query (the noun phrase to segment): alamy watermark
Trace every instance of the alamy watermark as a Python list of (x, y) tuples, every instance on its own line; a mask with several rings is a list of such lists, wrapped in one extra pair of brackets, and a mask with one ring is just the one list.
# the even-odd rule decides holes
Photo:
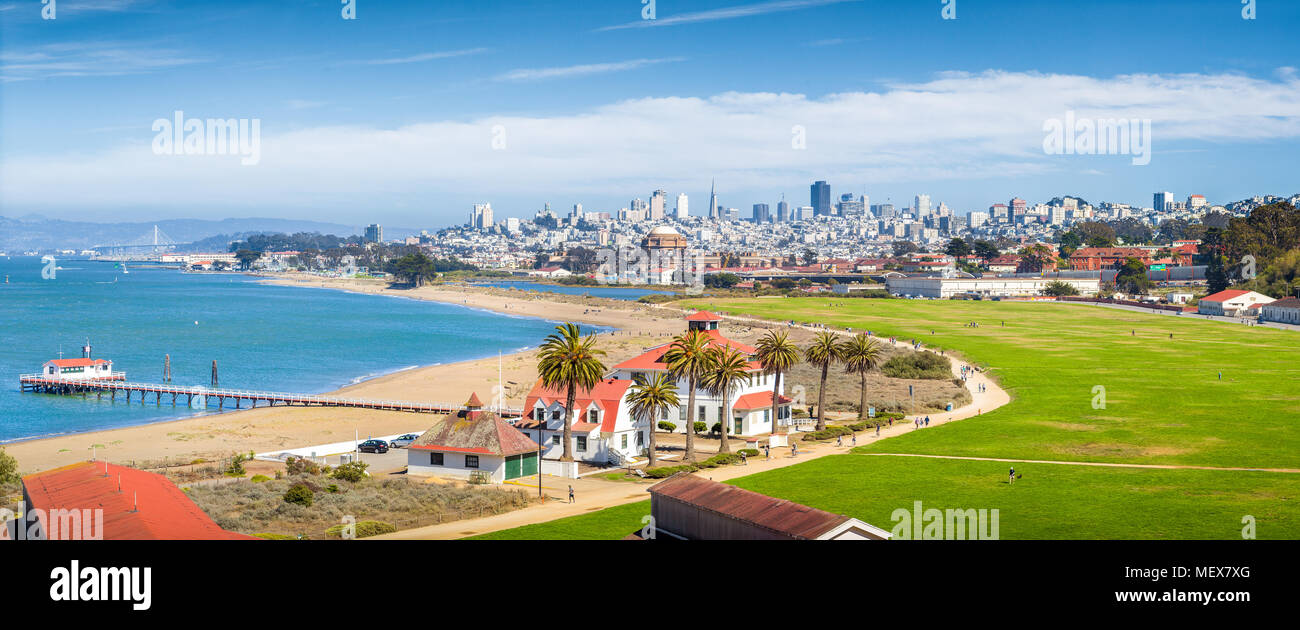
[(597, 263), (596, 281), (602, 284), (636, 284), (686, 286), (688, 294), (697, 295), (703, 292), (705, 270), (702, 254), (691, 254), (675, 249), (649, 249), (633, 247), (605, 247), (597, 251)]
[(894, 523), (891, 532), (893, 540), (999, 540), (999, 522), (1000, 514), (998, 509), (951, 509), (942, 510), (935, 508), (923, 509), (922, 501), (914, 501), (913, 509), (901, 508), (892, 511), (891, 519)]
[(957, 0), (941, 0), (942, 7), (941, 8), (941, 17), (945, 20), (953, 20), (957, 19)]
[(8, 508), (0, 508), (0, 540), (104, 540), (104, 512), (103, 508), (87, 509), (27, 509), (25, 503), (20, 502), (17, 513)]
[(57, 259), (52, 255), (46, 255), (41, 258), (42, 267), (41, 274), (42, 279), (47, 280), (54, 280), (57, 276)]
[(1074, 110), (1068, 110), (1063, 118), (1051, 118), (1044, 121), (1042, 130), (1047, 133), (1043, 141), (1044, 152), (1049, 155), (1132, 155), (1132, 165), (1148, 165), (1151, 159), (1151, 119), (1138, 119), (1110, 118), (1104, 119), (1076, 118)]
[(202, 119), (185, 117), (183, 110), (175, 110), (173, 119), (159, 118), (153, 122), (152, 129), (156, 134), (151, 145), (154, 155), (242, 155), (240, 163), (245, 166), (258, 164), (260, 160), (260, 135), (261, 121), (257, 118)]

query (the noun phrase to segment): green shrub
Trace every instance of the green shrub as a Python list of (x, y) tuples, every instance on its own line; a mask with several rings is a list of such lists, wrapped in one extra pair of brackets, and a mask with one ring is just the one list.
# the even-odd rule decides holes
[(266, 482), (271, 480), (271, 478), (264, 475), (259, 474), (252, 477), (250, 481), (254, 483), (261, 483)]
[(309, 507), (313, 504), (314, 499), (314, 495), (311, 489), (304, 484), (299, 483), (294, 485), (284, 494), (283, 498), (284, 502), (297, 504)]
[(256, 537), (267, 540), (297, 540), (298, 537), (290, 535), (270, 533), (258, 533), (253, 535)]
[(891, 358), (882, 365), (881, 370), (884, 375), (893, 378), (947, 380), (952, 378), (951, 363), (949, 359), (934, 352), (923, 351), (897, 355)]
[(316, 475), (320, 474), (321, 470), (319, 465), (315, 462), (305, 458), (293, 456), (286, 459), (286, 470), (289, 475), (307, 474)]
[(337, 466), (329, 475), (334, 478), (354, 483), (359, 482), (367, 476), (366, 471), (368, 464), (359, 460)]
[(673, 432), (676, 428), (676, 424), (666, 421), (660, 421), (657, 426), (660, 430), (669, 432)]
[(722, 430), (722, 425), (719, 421), (711, 427), (710, 432), (714, 434), (720, 434)]
[(808, 432), (802, 434), (804, 440), (823, 440), (832, 439), (838, 436), (851, 434), (853, 432), (849, 427), (843, 426), (827, 426), (824, 430)]
[[(355, 538), (363, 538), (382, 534), (391, 533), (397, 531), (395, 526), (389, 523), (371, 520), (369, 521), (362, 521), (355, 524)], [(341, 537), (344, 529), (346, 525), (340, 524), (329, 528), (326, 531), (327, 536), (334, 537)]]
[(719, 453), (705, 460), (705, 463), (712, 464), (707, 467), (715, 467), (734, 464), (740, 462), (740, 456), (735, 453)]
[(792, 410), (792, 416), (797, 417), (807, 417), (809, 414), (805, 409), (801, 408), (796, 408)]
[(737, 450), (737, 454), (741, 454), (747, 457), (757, 457), (761, 452), (757, 449), (751, 449), (748, 448), (744, 449)]
[(699, 469), (696, 465), (688, 464), (673, 466), (667, 466), (648, 469), (644, 472), (648, 478), (660, 479), (669, 477), (680, 472), (693, 472)]
[(225, 476), (236, 477), (241, 477), (245, 475), (246, 471), (242, 463), (252, 459), (251, 455), (247, 455), (240, 453), (231, 457), (230, 462), (224, 472)]
[(694, 432), (697, 434), (701, 434), (705, 432), (707, 428), (707, 424), (702, 421), (697, 421), (693, 423)]

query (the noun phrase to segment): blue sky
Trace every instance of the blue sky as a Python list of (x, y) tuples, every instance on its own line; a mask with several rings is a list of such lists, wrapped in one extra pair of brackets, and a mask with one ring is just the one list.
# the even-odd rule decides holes
[[(689, 194), (694, 215), (706, 209), (709, 180), (717, 176), (720, 202), (746, 211), (756, 202), (806, 204), (811, 180), (829, 179), (833, 193), (854, 192), (904, 205), (921, 192), (964, 213), (1018, 196), (1038, 202), (1062, 194), (1148, 205), (1154, 190), (1204, 194), (1216, 203), (1252, 195), (1297, 193), (1295, 143), (1300, 133), (1299, 2), (1257, 0), (1255, 20), (1242, 19), (1242, 0), (955, 0), (957, 20), (942, 19), (943, 0), (656, 0), (654, 21), (643, 20), (641, 0), (572, 0), (552, 2), (355, 0), (357, 20), (343, 20), (336, 0), (232, 1), (56, 0), (56, 20), (43, 20), (41, 0), (0, 0), (0, 214), (98, 220), (185, 217), (270, 216), (433, 228), (464, 220), (471, 203), (491, 201), (499, 216), (529, 216), (542, 205), (614, 211), (660, 187)], [(1135, 166), (1128, 155), (1047, 155), (1042, 148), (1044, 122), (1069, 110), (1081, 117), (1151, 119), (1151, 163)], [(259, 119), (259, 161), (243, 166), (238, 156), (155, 155), (153, 122), (178, 110), (188, 118)]]

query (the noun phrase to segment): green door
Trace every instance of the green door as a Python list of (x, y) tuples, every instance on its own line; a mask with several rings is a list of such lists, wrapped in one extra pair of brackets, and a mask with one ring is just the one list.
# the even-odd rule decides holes
[(536, 474), (538, 470), (538, 459), (536, 453), (529, 453), (522, 456), (522, 476), (527, 476)]
[(506, 457), (505, 478), (506, 480), (517, 478), (521, 476), (521, 457), (518, 455), (514, 455)]

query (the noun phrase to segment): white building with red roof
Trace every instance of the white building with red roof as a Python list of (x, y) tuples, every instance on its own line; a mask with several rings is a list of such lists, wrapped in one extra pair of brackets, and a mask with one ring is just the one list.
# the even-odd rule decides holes
[[(649, 431), (655, 430), (660, 422), (670, 422), (678, 433), (687, 430), (685, 405), (689, 399), (688, 383), (685, 379), (678, 381), (678, 395), (681, 405), (652, 420), (632, 417), (628, 396), (636, 380), (669, 371), (663, 357), (671, 349), (671, 342), (651, 348), (637, 356), (617, 364), (600, 384), (577, 393), (571, 428), (574, 458), (590, 461), (622, 461), (642, 456), (649, 443)], [(756, 348), (724, 337), (718, 327), (723, 317), (703, 311), (687, 315), (688, 330), (700, 330), (710, 338), (710, 347), (730, 347), (748, 357), (750, 377), (728, 399), (697, 388), (695, 422), (705, 422), (707, 430), (726, 420), (729, 435), (750, 436), (771, 433), (774, 429), (771, 406), (774, 376), (765, 373), (754, 356)], [(561, 456), (565, 392), (543, 386), (539, 381), (528, 395), (524, 406), (526, 417), (514, 425), (530, 437), (545, 444), (544, 458), (552, 459)], [(789, 420), (791, 399), (781, 395), (777, 414), (781, 420)]]
[(1228, 289), (1202, 298), (1198, 301), (1198, 313), (1202, 314), (1218, 316), (1239, 317), (1248, 314), (1257, 314), (1260, 306), (1274, 302), (1273, 298), (1253, 291)]
[(41, 376), (54, 379), (75, 380), (96, 380), (105, 379), (124, 380), (124, 376), (121, 372), (116, 373), (112, 371), (112, 360), (94, 359), (92, 355), (92, 347), (88, 344), (82, 348), (82, 357), (71, 359), (56, 359), (48, 361), (42, 366)]
[(445, 477), (470, 479), (477, 475), (490, 482), (497, 483), (537, 473), (539, 445), (495, 413), (482, 411), (482, 403), (475, 392), (466, 404), (466, 410), (444, 418), (424, 433), (408, 446), (408, 475)]

